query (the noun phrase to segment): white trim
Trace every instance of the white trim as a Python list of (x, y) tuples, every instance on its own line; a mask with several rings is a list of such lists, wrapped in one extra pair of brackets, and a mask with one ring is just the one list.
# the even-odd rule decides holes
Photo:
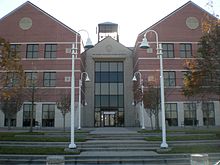
[[(72, 72), (72, 70), (39, 70), (32, 69), (28, 70), (24, 70), (24, 72)], [(75, 70), (75, 72), (81, 72), (81, 70)], [(1, 72), (1, 71), (0, 70), (0, 72)]]
[[(165, 60), (182, 60), (191, 59), (189, 60), (200, 59), (198, 58), (182, 58), (178, 57), (176, 58), (162, 58)], [(136, 61), (141, 60), (159, 60), (159, 58), (155, 57), (157, 58), (153, 57), (141, 57), (136, 59), (138, 60)]]
[[(189, 71), (185, 69), (186, 70), (182, 69), (164, 69), (164, 72), (169, 71), (173, 71), (180, 72)], [(140, 72), (144, 72), (157, 71), (158, 71), (159, 73), (160, 69), (147, 69), (149, 70), (145, 69), (143, 70), (139, 70)]]
[[(73, 58), (69, 57), (71, 58), (23, 58), (20, 60), (27, 61), (34, 61), (38, 60), (36, 61), (41, 60), (46, 61), (44, 60), (50, 61), (63, 60), (70, 60)], [(81, 62), (81, 59), (79, 58), (75, 58), (75, 60), (80, 60)]]
[[(9, 44), (17, 44), (23, 45), (32, 44), (72, 44), (77, 42), (71, 41), (73, 42), (67, 41), (69, 42), (62, 42), (58, 41), (60, 42), (54, 41), (46, 41), (42, 42), (15, 42), (13, 43), (13, 42)], [(80, 43), (79, 41), (78, 43)]]

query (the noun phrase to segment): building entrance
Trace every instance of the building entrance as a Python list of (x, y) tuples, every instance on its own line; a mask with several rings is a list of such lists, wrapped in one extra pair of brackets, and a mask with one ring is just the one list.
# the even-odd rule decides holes
[(112, 111), (104, 111), (103, 114), (103, 123), (104, 127), (114, 127), (116, 122), (116, 112)]

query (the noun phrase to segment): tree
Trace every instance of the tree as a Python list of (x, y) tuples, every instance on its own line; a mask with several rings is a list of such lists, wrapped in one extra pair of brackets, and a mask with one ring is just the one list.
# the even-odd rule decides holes
[(147, 85), (147, 90), (144, 91), (143, 101), (144, 103), (144, 108), (147, 109), (147, 113), (149, 114), (151, 122), (151, 126), (153, 129), (152, 119), (152, 115), (156, 116), (155, 117), (155, 126), (158, 131), (159, 129), (159, 109), (160, 99), (159, 88), (155, 87), (153, 83), (151, 82), (150, 81)]
[(2, 38), (0, 38), (0, 68), (1, 72), (0, 75), (1, 80), (0, 84), (1, 88), (0, 87), (1, 92), (0, 95), (1, 109), (7, 119), (7, 123), (9, 130), (11, 124), (10, 122), (13, 116), (20, 110), (23, 103), (23, 99), (22, 95), (23, 95), (22, 91), (24, 86), (25, 86), (25, 78), (24, 73), (19, 55), (17, 52), (16, 47), (14, 47), (8, 42), (7, 42)]
[(60, 99), (56, 102), (57, 108), (61, 111), (63, 118), (63, 130), (65, 133), (65, 120), (66, 114), (70, 112), (71, 100), (71, 96), (70, 94), (66, 92), (67, 93), (61, 94)]
[(198, 52), (193, 60), (187, 60), (185, 64), (186, 68), (188, 71), (184, 79), (184, 84), (183, 91), (184, 95), (188, 97), (198, 95), (202, 95), (211, 94), (219, 97), (220, 93), (220, 21), (215, 19), (207, 19), (203, 24), (203, 35), (201, 38), (199, 43), (200, 47), (198, 50)]

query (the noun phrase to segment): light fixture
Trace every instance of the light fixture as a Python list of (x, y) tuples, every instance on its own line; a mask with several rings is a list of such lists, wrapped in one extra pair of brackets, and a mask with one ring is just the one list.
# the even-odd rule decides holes
[(139, 47), (143, 49), (147, 49), (151, 47), (150, 46), (147, 40), (146, 35), (145, 35)]
[(160, 147), (163, 148), (168, 148), (168, 145), (166, 141), (166, 131), (165, 114), (165, 110), (164, 87), (163, 69), (163, 65), (162, 50), (162, 44), (159, 44), (158, 39), (158, 35), (156, 31), (154, 30), (147, 30), (144, 35), (144, 37), (141, 43), (140, 48), (147, 49), (149, 48), (149, 44), (147, 40), (146, 36), (148, 32), (153, 32), (155, 34), (156, 38), (157, 54), (159, 56), (160, 60), (160, 82), (161, 98), (161, 117), (162, 133), (162, 142)]
[(78, 116), (79, 114), (78, 119), (78, 128), (80, 131), (81, 127), (81, 90), (82, 92), (81, 88), (82, 88), (83, 75), (85, 75), (85, 81), (88, 82), (90, 81), (89, 77), (87, 72), (82, 72), (81, 75), (79, 82), (79, 92), (78, 107), (78, 114), (79, 112)]
[(77, 58), (78, 50), (78, 44), (77, 40), (79, 32), (83, 31), (87, 33), (88, 38), (86, 43), (85, 48), (89, 48), (93, 47), (91, 40), (89, 37), (89, 32), (83, 29), (81, 30), (80, 30), (76, 33), (75, 34), (75, 43), (72, 44), (72, 53), (71, 51), (72, 59), (72, 65), (71, 82), (71, 109), (70, 107), (71, 113), (71, 135), (70, 140), (69, 149), (75, 149), (77, 147), (75, 143), (75, 122), (74, 124), (75, 118), (74, 112), (75, 110), (75, 58)]
[(135, 75), (134, 76), (132, 79), (132, 81), (137, 81), (137, 79)]
[(133, 77), (132, 80), (133, 81), (137, 81), (136, 75), (139, 74), (140, 82), (141, 91), (142, 95), (141, 106), (141, 110), (142, 116), (141, 114), (142, 118), (142, 122), (141, 126), (142, 124), (142, 129), (145, 129), (144, 114), (144, 110), (143, 95), (144, 93), (143, 88), (144, 90), (142, 75), (140, 71), (136, 71), (138, 72), (135, 72)]
[(90, 38), (89, 39), (89, 35), (86, 42), (86, 45), (83, 47), (87, 49), (94, 47)]

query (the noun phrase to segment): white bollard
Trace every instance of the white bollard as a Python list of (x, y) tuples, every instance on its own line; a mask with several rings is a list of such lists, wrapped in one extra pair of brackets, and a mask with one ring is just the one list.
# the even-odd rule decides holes
[(209, 163), (208, 154), (191, 154), (191, 165), (209, 165)]
[(65, 161), (64, 156), (54, 155), (50, 155), (52, 156), (47, 156), (47, 161), (46, 165), (65, 165)]

